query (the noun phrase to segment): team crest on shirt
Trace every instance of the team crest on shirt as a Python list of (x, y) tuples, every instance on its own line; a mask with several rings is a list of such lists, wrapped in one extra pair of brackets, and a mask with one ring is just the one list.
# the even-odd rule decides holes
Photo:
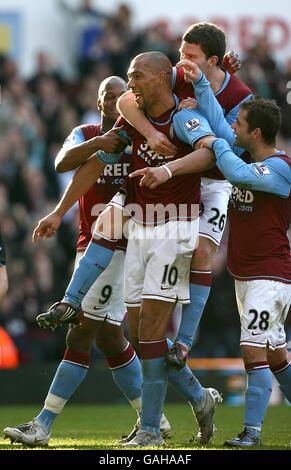
[(152, 150), (147, 141), (144, 141), (144, 142), (140, 144), (138, 149), (137, 150), (137, 156), (142, 159), (150, 166), (154, 165), (155, 166), (159, 166), (163, 164), (165, 159), (173, 158), (173, 156), (167, 156), (161, 155), (158, 153)]
[(186, 129), (190, 132), (196, 130), (200, 127), (200, 120), (198, 119), (192, 119), (190, 120), (189, 120), (185, 123)]
[(257, 163), (253, 165), (254, 172), (261, 177), (264, 177), (266, 175), (270, 175), (270, 172), (266, 165), (263, 163)]
[(133, 144), (131, 139), (127, 139), (129, 140), (129, 142), (127, 146), (124, 150), (124, 153), (128, 155), (132, 155), (133, 151)]

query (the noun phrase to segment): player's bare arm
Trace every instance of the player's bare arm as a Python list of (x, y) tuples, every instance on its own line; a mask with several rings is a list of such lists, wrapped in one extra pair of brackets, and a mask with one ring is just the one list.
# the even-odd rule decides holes
[(95, 152), (102, 150), (107, 153), (118, 153), (122, 152), (128, 143), (127, 139), (117, 134), (123, 129), (119, 127), (110, 130), (103, 135), (94, 137), (80, 144), (67, 148), (65, 147), (60, 150), (55, 160), (55, 167), (57, 172), (66, 172), (75, 169), (84, 163)]
[(146, 186), (152, 189), (166, 182), (174, 176), (184, 175), (190, 173), (199, 173), (211, 168), (215, 165), (215, 157), (212, 151), (206, 148), (202, 148), (192, 152), (184, 157), (180, 158), (160, 167), (147, 167), (133, 172), (128, 176), (131, 178), (142, 176), (139, 186)]
[(176, 151), (175, 145), (169, 141), (167, 137), (162, 133), (156, 130), (144, 114), (136, 105), (133, 93), (130, 90), (122, 95), (119, 99), (117, 103), (117, 108), (121, 115), (146, 138), (152, 150), (158, 153), (166, 156), (170, 156), (175, 155)]
[(45, 217), (39, 221), (37, 226), (34, 230), (32, 237), (33, 242), (36, 242), (38, 238), (42, 238), (46, 239), (54, 236), (62, 221), (65, 214), (81, 196), (83, 196), (90, 188), (103, 171), (105, 165), (103, 164), (93, 155), (90, 159), (77, 170), (71, 181), (68, 185), (61, 199), (53, 211)]

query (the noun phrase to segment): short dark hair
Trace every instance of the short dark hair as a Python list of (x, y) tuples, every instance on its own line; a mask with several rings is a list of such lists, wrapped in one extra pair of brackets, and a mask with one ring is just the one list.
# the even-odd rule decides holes
[(274, 100), (272, 100), (261, 98), (256, 98), (256, 99), (245, 102), (241, 104), (240, 109), (247, 111), (246, 119), (248, 126), (248, 131), (250, 132), (257, 128), (261, 129), (262, 136), (266, 144), (273, 145), (275, 144), (276, 136), (280, 128), (281, 124), (281, 112), (279, 107)]
[(211, 23), (202, 22), (190, 26), (183, 36), (182, 40), (191, 44), (198, 44), (208, 59), (214, 55), (218, 57), (217, 65), (220, 66), (222, 63), (226, 48), (226, 43), (225, 34), (223, 30), (216, 25)]

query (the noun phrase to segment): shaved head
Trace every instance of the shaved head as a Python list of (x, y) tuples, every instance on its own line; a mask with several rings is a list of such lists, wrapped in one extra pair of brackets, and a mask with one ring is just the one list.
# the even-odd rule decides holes
[(110, 129), (113, 125), (119, 116), (119, 113), (116, 107), (116, 103), (118, 99), (121, 95), (127, 91), (127, 85), (125, 81), (121, 78), (117, 76), (110, 76), (102, 81), (99, 87), (98, 93), (97, 106), (101, 113), (103, 124), (106, 128)]
[(128, 77), (128, 87), (133, 94), (137, 107), (147, 112), (152, 116), (159, 116), (165, 110), (170, 109), (174, 104), (174, 100), (172, 90), (172, 64), (166, 55), (160, 52), (148, 52), (137, 55), (131, 62), (127, 73)]
[(152, 70), (158, 72), (170, 70), (172, 73), (172, 65), (168, 57), (164, 54), (160, 52), (153, 51), (151, 52), (142, 53), (136, 56), (133, 60), (136, 61), (142, 61), (144, 65), (146, 65)]
[(165, 54), (159, 52), (151, 51), (153, 52), (148, 52), (140, 54), (135, 57), (132, 62), (136, 64), (141, 64), (147, 69), (151, 71), (152, 73), (157, 74), (161, 72), (165, 72), (169, 78), (169, 82), (171, 81), (172, 73), (172, 65), (169, 59)]
[(121, 77), (115, 76), (110, 76), (102, 81), (99, 87), (98, 94), (98, 98), (100, 98), (105, 91), (110, 89), (116, 86), (119, 86), (120, 88), (124, 88), (126, 91), (127, 87), (126, 82)]

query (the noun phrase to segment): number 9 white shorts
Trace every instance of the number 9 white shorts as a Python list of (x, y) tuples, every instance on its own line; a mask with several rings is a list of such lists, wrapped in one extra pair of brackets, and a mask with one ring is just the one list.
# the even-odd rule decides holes
[(203, 209), (203, 213), (200, 217), (199, 226), (199, 236), (204, 237), (209, 239), (218, 246), (220, 245), (222, 237), (226, 224), (228, 204), (232, 188), (231, 184), (225, 180), (215, 180), (203, 177), (201, 180), (201, 201)]
[(288, 314), (291, 302), (291, 284), (288, 284), (270, 280), (263, 280), (241, 281), (235, 280), (235, 285), (236, 295), (241, 324), (241, 334), (240, 345), (247, 345), (257, 347), (265, 347), (268, 345), (271, 350), (282, 348), (286, 346), (286, 336), (284, 328), (284, 323)]
[(189, 303), (189, 277), (190, 267), (193, 251), (196, 247), (198, 238), (199, 218), (192, 221), (173, 221), (153, 227), (145, 227), (130, 220), (128, 225), (129, 237), (125, 260), (125, 304), (129, 307), (137, 307), (141, 305), (142, 299), (154, 299), (171, 302)]
[[(106, 321), (114, 325), (120, 325), (126, 313), (126, 308), (124, 304), (124, 262), (125, 252), (121, 250), (116, 250), (108, 266), (95, 282), (90, 289), (84, 298), (82, 304), (82, 309), (84, 313), (84, 316), (90, 319), (100, 321)], [(83, 252), (77, 252), (76, 265), (83, 254)]]

